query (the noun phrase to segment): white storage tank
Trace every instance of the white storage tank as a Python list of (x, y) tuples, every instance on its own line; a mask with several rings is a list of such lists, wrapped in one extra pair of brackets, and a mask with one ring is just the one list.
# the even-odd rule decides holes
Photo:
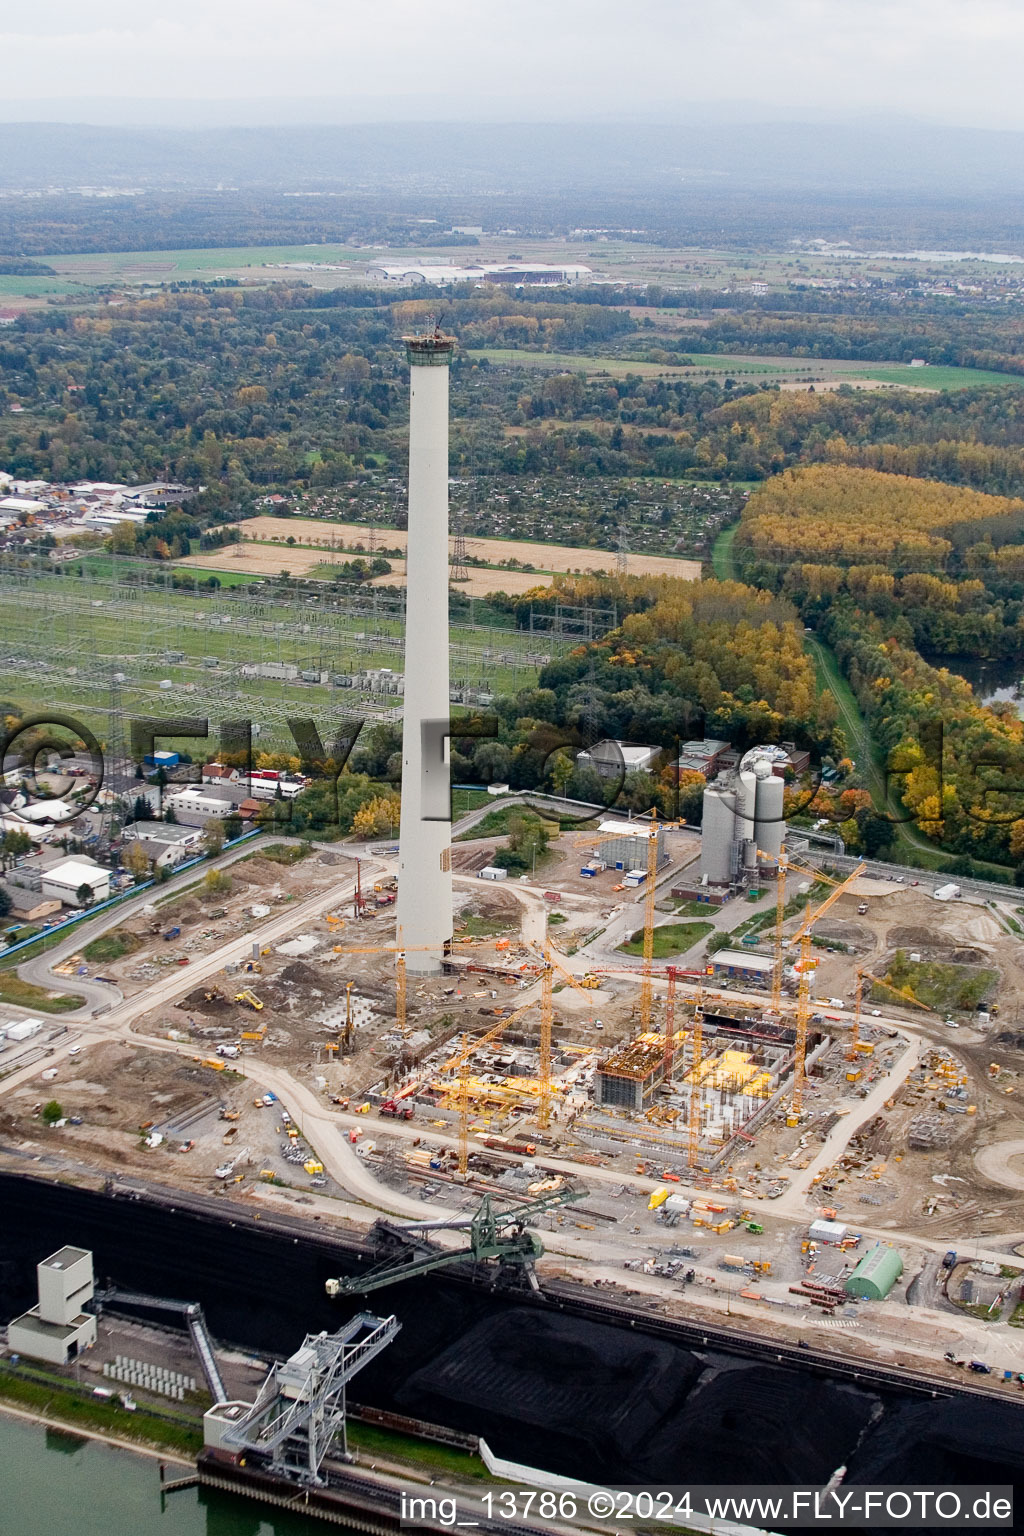
[(762, 759), (755, 765), (755, 835), (757, 846), (761, 853), (776, 859), (780, 855), (784, 839), (785, 825), (783, 818), (784, 781), (773, 773), (770, 763)]
[(700, 868), (711, 884), (728, 885), (731, 877), (731, 852), (736, 833), (736, 820), (733, 791), (712, 785), (703, 792), (702, 838)]
[(757, 780), (753, 771), (744, 769), (737, 777), (735, 790), (736, 822), (735, 836), (740, 841), (754, 837), (754, 828), (756, 809), (756, 792)]

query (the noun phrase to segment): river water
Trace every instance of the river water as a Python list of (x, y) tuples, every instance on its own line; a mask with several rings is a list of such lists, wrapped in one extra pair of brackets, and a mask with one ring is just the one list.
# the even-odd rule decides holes
[[(1008, 1394), (1006, 1399), (915, 1398), (898, 1383), (874, 1387), (746, 1352), (742, 1343), (700, 1346), (637, 1319), (629, 1328), (596, 1314), (563, 1309), (555, 1299), (507, 1296), (440, 1275), (400, 1283), (371, 1298), (402, 1324), (396, 1341), (358, 1377), (358, 1402), (484, 1437), (498, 1455), (590, 1482), (599, 1471), (616, 1485), (794, 1483), (821, 1486), (843, 1465), (855, 1483), (1024, 1483), (1024, 1403)], [(110, 1198), (64, 1185), (0, 1174), (0, 1322), (34, 1301), (35, 1264), (66, 1241), (94, 1251), (97, 1279), (110, 1277), (129, 1289), (199, 1301), (216, 1339), (265, 1356), (291, 1354), (307, 1332), (335, 1328), (353, 1310), (327, 1300), (324, 1280), (354, 1267), (354, 1254), (334, 1248), (326, 1234), (277, 1232), (233, 1206), (221, 1218), (157, 1201)], [(202, 1511), (207, 1531), (229, 1536), (262, 1530), (233, 1513), (220, 1528)], [(7, 1536), (3, 1498), (5, 1456), (0, 1455), (0, 1536)], [(120, 1521), (125, 1533), (148, 1528)], [(144, 1482), (156, 1472), (144, 1465)]]
[(0, 1533), (4, 1536), (58, 1536), (73, 1529), (75, 1536), (110, 1536), (111, 1532), (165, 1536), (308, 1536), (325, 1528), (320, 1522), (286, 1514), (267, 1516), (253, 1504), (208, 1489), (189, 1488), (160, 1497), (157, 1460), (146, 1456), (138, 1456), (68, 1432), (51, 1430), (0, 1414)]

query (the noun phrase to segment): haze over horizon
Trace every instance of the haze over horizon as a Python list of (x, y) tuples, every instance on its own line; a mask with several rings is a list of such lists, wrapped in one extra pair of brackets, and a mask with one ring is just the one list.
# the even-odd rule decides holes
[(298, 0), (285, 12), (267, 0), (221, 0), (217, 6), (182, 0), (172, 16), (141, 12), (126, 0), (96, 0), (87, 13), (69, 0), (57, 0), (39, 12), (24, 11), (0, 33), (5, 79), (0, 121), (82, 122), (120, 126), (290, 125), (382, 121), (747, 121), (852, 121), (884, 117), (977, 129), (1024, 129), (1024, 98), (1018, 88), (1024, 45), (1024, 12), (1010, 0), (977, 0), (968, 8), (952, 0), (865, 0), (848, 9), (820, 0), (779, 0), (770, 9), (752, 0), (723, 0), (710, 12), (688, 0), (635, 0), (627, 11), (612, 0), (563, 0), (557, 8), (522, 0), (513, 25), (481, 19), (463, 0), (438, 0), (428, 9), (409, 0), (383, 0), (375, 7), (328, 8), (321, 0)]

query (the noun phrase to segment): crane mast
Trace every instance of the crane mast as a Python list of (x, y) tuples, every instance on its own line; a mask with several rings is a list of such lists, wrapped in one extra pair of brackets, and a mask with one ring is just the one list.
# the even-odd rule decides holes
[(643, 962), (639, 1011), (641, 1029), (645, 1032), (650, 1030), (653, 991), (651, 970), (653, 959), (657, 864), (658, 860), (658, 834), (657, 813), (655, 809), (652, 813), (652, 823), (648, 837), (647, 861), (645, 887), (643, 943)]

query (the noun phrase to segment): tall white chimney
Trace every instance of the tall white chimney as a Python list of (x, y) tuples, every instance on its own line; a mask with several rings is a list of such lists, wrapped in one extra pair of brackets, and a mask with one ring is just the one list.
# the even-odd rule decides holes
[(447, 819), (451, 793), (447, 740), (442, 740), (450, 709), (448, 589), (449, 568), (448, 515), (449, 368), (454, 341), (436, 332), (405, 339), (410, 370), (410, 423), (405, 666), (399, 886), (397, 905), (398, 942), (407, 949), (407, 970), (411, 973), (438, 973), (453, 932), (450, 823)]

